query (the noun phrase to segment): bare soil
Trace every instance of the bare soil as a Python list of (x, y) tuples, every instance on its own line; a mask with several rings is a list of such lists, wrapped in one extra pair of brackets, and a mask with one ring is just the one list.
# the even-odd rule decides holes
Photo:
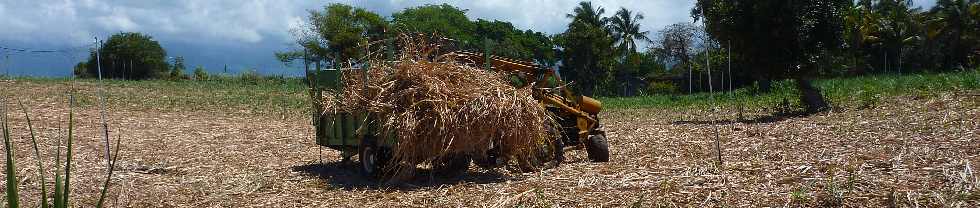
[[(213, 107), (191, 111), (156, 109), (133, 103), (110, 103), (109, 126), (112, 139), (121, 139), (120, 159), (112, 183), (109, 202), (112, 207), (487, 207), (539, 206), (543, 207), (704, 206), (840, 206), (857, 207), (908, 206), (980, 206), (980, 140), (980, 99), (975, 92), (952, 92), (933, 97), (892, 97), (873, 107), (864, 109), (841, 109), (808, 117), (774, 116), (765, 111), (746, 113), (746, 121), (733, 122), (732, 112), (679, 111), (655, 109), (609, 110), (602, 115), (611, 150), (610, 163), (590, 163), (583, 151), (568, 152), (565, 165), (535, 173), (519, 174), (504, 170), (488, 171), (472, 166), (466, 175), (449, 179), (433, 177), (424, 171), (402, 186), (383, 186), (359, 174), (355, 166), (341, 163), (339, 152), (315, 146), (308, 115), (300, 111), (290, 112), (284, 120), (280, 115), (257, 113), (235, 107)], [(56, 144), (67, 135), (68, 108), (62, 84), (3, 83), (10, 121), (22, 204), (32, 207), (38, 203), (40, 194), (37, 166), (23, 114), (11, 98), (23, 100), (28, 107), (38, 134), (48, 185), (53, 181)], [(98, 106), (91, 99), (76, 109), (71, 188), (72, 202), (75, 207), (92, 207), (97, 200), (106, 165)], [(80, 85), (88, 95), (95, 91), (91, 85)], [(141, 91), (137, 88), (112, 90)], [(720, 164), (716, 151), (721, 150)]]

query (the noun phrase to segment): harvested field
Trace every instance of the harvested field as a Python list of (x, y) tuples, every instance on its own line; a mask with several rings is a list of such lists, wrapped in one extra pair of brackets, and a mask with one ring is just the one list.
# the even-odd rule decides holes
[[(657, 109), (611, 109), (602, 115), (609, 139), (612, 158), (610, 163), (590, 163), (583, 152), (570, 152), (564, 165), (538, 173), (514, 174), (506, 171), (490, 172), (472, 166), (468, 174), (456, 179), (436, 179), (423, 172), (401, 187), (381, 187), (359, 175), (355, 167), (339, 163), (339, 152), (324, 149), (321, 164), (305, 110), (291, 110), (284, 120), (276, 113), (258, 112), (236, 105), (204, 104), (179, 108), (162, 107), (120, 99), (110, 99), (110, 127), (114, 138), (122, 139), (123, 146), (109, 201), (115, 207), (302, 207), (325, 206), (358, 207), (473, 207), (556, 206), (570, 207), (675, 206), (891, 206), (980, 206), (980, 140), (980, 98), (977, 91), (943, 93), (930, 97), (891, 97), (872, 108), (839, 110), (809, 117), (768, 117), (766, 112), (756, 112), (747, 117), (756, 119), (735, 124), (696, 110), (677, 111)], [(76, 208), (94, 206), (105, 167), (97, 106), (92, 97), (93, 85), (88, 81), (77, 86), (84, 91), (76, 116), (76, 152), (71, 191)], [(63, 84), (18, 81), (2, 83), (4, 96), (23, 99), (29, 107), (42, 143), (45, 165), (52, 166), (56, 139), (65, 133), (67, 113)], [(38, 203), (37, 173), (23, 114), (10, 112), (22, 203), (30, 207)], [(162, 90), (128, 86), (110, 88), (113, 93), (154, 97), (173, 95)], [(717, 124), (721, 146), (723, 165), (717, 165), (713, 124)]]

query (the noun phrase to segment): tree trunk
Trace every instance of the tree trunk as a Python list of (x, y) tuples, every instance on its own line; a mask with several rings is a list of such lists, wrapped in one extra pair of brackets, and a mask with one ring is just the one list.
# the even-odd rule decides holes
[(796, 78), (797, 89), (799, 90), (800, 94), (800, 101), (804, 105), (806, 114), (811, 114), (821, 112), (829, 109), (829, 105), (825, 100), (819, 88), (813, 86), (812, 81), (808, 78), (801, 76)]
[(693, 71), (689, 63), (687, 66), (689, 70), (688, 77), (688, 83), (689, 87), (688, 94), (693, 94)]

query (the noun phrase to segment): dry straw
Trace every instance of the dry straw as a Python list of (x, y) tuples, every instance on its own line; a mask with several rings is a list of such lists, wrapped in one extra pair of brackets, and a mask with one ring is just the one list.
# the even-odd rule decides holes
[(526, 164), (540, 147), (544, 147), (553, 135), (548, 131), (555, 125), (547, 110), (534, 99), (531, 87), (515, 87), (510, 85), (504, 73), (484, 70), (472, 63), (466, 63), (452, 54), (435, 54), (441, 45), (431, 43), (430, 39), (419, 36), (402, 36), (398, 38), (400, 54), (393, 62), (380, 58), (371, 58), (367, 63), (370, 69), (366, 71), (362, 70), (346, 70), (342, 76), (345, 81), (343, 95), (325, 111), (371, 112), (382, 132), (394, 133), (397, 141), (392, 161), (388, 165), (390, 173), (414, 170), (417, 165), (436, 161), (449, 154), (464, 154), (479, 158), (485, 157), (489, 149), (499, 147), (502, 156), (516, 162)]

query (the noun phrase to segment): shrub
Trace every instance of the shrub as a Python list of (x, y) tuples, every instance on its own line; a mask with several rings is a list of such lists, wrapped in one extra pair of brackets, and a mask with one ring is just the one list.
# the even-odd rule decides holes
[(240, 79), (246, 84), (257, 84), (262, 78), (262, 76), (254, 69), (249, 69), (247, 70), (246, 70), (240, 74)]
[(673, 94), (678, 93), (677, 85), (676, 87), (672, 82), (653, 81), (648, 84), (646, 91), (646, 93), (650, 95), (659, 94)]
[(172, 80), (182, 80), (189, 79), (189, 75), (188, 77), (184, 72), (185, 68), (184, 62), (184, 58), (180, 56), (179, 56), (175, 58), (174, 64), (172, 67), (168, 78)]
[(78, 78), (89, 78), (94, 77), (88, 71), (87, 66), (87, 62), (81, 62), (76, 65), (73, 70), (73, 75)]
[(209, 75), (203, 67), (199, 66), (197, 67), (196, 67), (193, 73), (194, 77), (194, 80), (202, 81), (207, 80), (209, 79)]

